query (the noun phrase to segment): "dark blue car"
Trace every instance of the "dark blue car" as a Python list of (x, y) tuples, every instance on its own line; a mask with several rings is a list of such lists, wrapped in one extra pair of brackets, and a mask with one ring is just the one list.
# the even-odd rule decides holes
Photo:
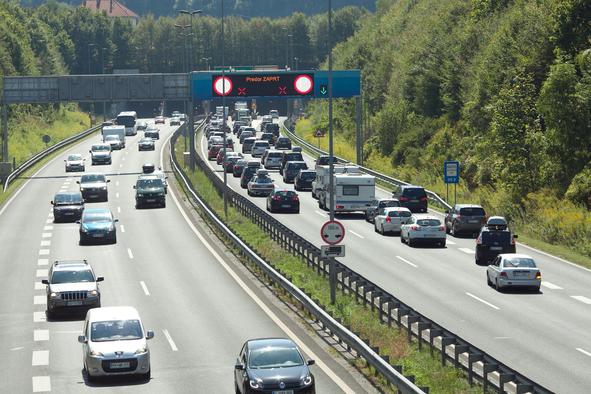
[(119, 219), (114, 219), (110, 210), (106, 208), (86, 208), (83, 212), (81, 219), (78, 223), (80, 224), (79, 232), (80, 234), (80, 246), (91, 242), (112, 243), (116, 243), (116, 229), (115, 224)]

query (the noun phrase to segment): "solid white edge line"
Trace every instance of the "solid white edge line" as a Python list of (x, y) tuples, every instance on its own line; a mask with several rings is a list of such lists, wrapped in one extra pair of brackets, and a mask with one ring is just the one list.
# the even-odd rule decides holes
[(132, 252), (130, 248), (127, 248), (127, 252), (130, 259), (133, 259), (134, 257)]
[(465, 292), (465, 294), (474, 299), (496, 310), (500, 310), (500, 308), (474, 295), (468, 292)]
[(142, 288), (146, 296), (149, 296), (150, 294), (146, 285), (144, 281), (140, 281), (140, 285)]
[(36, 393), (39, 392), (50, 392), (51, 390), (51, 383), (50, 376), (33, 376), (32, 379), (32, 392)]
[(591, 299), (588, 298), (584, 296), (578, 295), (569, 296), (578, 301), (586, 304), (591, 305)]
[(403, 262), (415, 268), (417, 268), (419, 267), (415, 264), (411, 262), (400, 256), (396, 256), (396, 258), (397, 258)]
[(576, 348), (576, 350), (585, 355), (589, 357), (591, 357), (591, 353), (581, 348)]
[(359, 234), (352, 230), (349, 230), (350, 233), (362, 239), (366, 238), (365, 237)]
[[(182, 208), (172, 189), (170, 194), (174, 201), (179, 211), (192, 231), (218, 262), (243, 290), (279, 328), (299, 346), (307, 355), (316, 360), (316, 365), (346, 393), (355, 393), (337, 374), (332, 371), (328, 365), (324, 362), (275, 315), (238, 276), (219, 255), (201, 234), (193, 224)], [(167, 144), (168, 140), (173, 136), (171, 134), (163, 145), (161, 149), (160, 161), (162, 166), (163, 160), (163, 154), (164, 148)]]
[(173, 352), (174, 351), (178, 351), (178, 349), (175, 343), (172, 338), (167, 329), (162, 329), (163, 332)]

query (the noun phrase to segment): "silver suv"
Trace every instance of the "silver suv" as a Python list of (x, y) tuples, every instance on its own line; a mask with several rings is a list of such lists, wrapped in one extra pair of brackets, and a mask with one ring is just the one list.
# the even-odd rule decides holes
[(55, 261), (49, 270), (48, 279), (43, 279), (42, 283), (46, 285), (47, 301), (47, 313), (48, 317), (53, 317), (58, 310), (76, 310), (101, 307), (101, 297), (98, 282), (104, 281), (104, 277), (96, 277), (92, 268), (85, 259), (78, 261)]

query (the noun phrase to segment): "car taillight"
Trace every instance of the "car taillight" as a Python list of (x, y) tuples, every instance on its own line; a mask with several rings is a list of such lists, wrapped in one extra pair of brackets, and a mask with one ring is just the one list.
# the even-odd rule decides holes
[(536, 274), (535, 278), (538, 280), (541, 280), (541, 272), (538, 271)]
[(445, 231), (445, 227), (442, 225), (440, 226), (439, 227), (440, 232), (441, 231)]
[(404, 202), (409, 201), (409, 198), (404, 196), (401, 196), (399, 199), (399, 201)]
[(281, 197), (279, 196), (274, 196), (271, 198), (275, 201), (280, 201), (281, 199)]
[(422, 202), (426, 202), (427, 201), (427, 197), (425, 196), (421, 197), (420, 198), (421, 203)]
[(482, 243), (482, 239), (481, 235), (479, 235), (476, 240), (476, 244), (479, 245), (483, 244)]
[(502, 272), (501, 271), (500, 276), (503, 277), (507, 278), (508, 276), (506, 272)]
[(299, 201), (299, 197), (297, 196), (295, 196), (291, 199), (294, 201)]
[(345, 207), (342, 205), (336, 205), (336, 209), (342, 209)]
[(388, 215), (386, 218), (386, 222), (389, 223), (391, 223), (391, 219)]
[(511, 235), (511, 244), (514, 245), (516, 244), (515, 237), (514, 239), (513, 235)]
[(411, 225), (411, 230), (415, 231), (419, 230), (419, 227), (415, 225), (413, 225), (412, 227)]

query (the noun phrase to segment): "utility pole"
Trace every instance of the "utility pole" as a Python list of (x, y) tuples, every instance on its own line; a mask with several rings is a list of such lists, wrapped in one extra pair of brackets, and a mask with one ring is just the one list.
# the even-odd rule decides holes
[[(225, 88), (226, 83), (225, 72), (225, 49), (224, 26), (224, 0), (221, 0), (221, 45), (222, 67), (222, 104), (223, 112), (222, 116), (223, 120), (222, 126), (223, 134), (223, 163), (225, 167), (227, 152), (227, 147), (226, 124), (227, 121), (226, 116), (226, 92)], [(224, 185), (223, 193), (224, 211), (224, 215), (227, 219), (227, 173), (224, 169), (223, 173)]]
[[(334, 182), (334, 159), (333, 136), (333, 96), (332, 53), (332, 1), (328, 0), (328, 65), (329, 69), (328, 76), (329, 112), (329, 194), (330, 192), (329, 213), (330, 221), (334, 221), (335, 215), (335, 202), (334, 191), (335, 187)], [(329, 258), (329, 265), (330, 300), (333, 306), (336, 302), (336, 266), (334, 258)]]

